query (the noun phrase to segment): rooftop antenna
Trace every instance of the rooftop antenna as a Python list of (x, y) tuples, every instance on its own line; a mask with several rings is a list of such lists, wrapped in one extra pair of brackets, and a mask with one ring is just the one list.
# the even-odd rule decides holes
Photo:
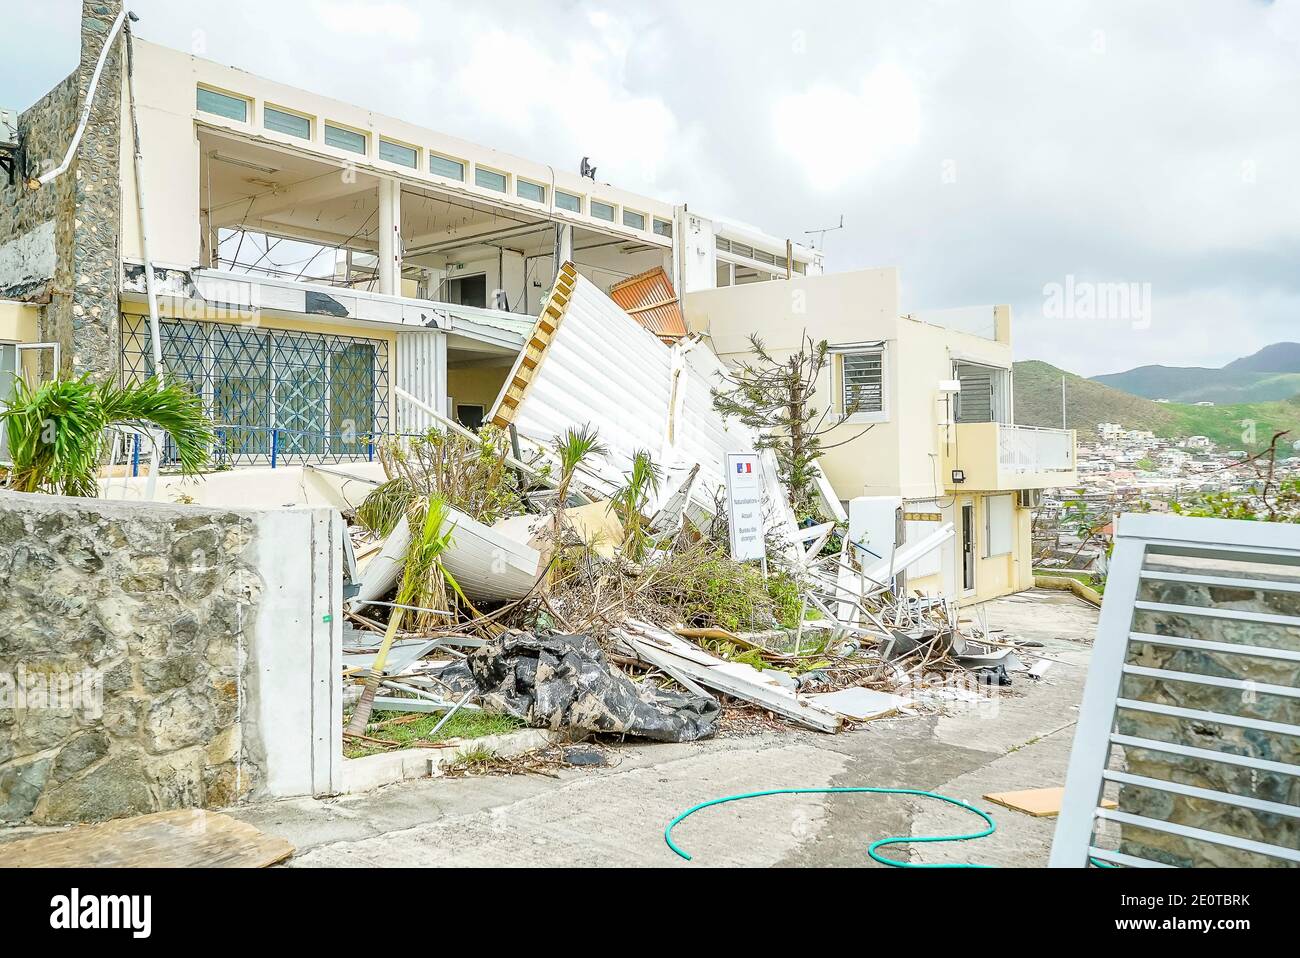
[(824, 240), (826, 233), (842, 229), (844, 228), (844, 221), (843, 214), (840, 214), (838, 225), (826, 228), (809, 230), (805, 231), (805, 235), (811, 236), (816, 233), (817, 238), (813, 243), (813, 248), (820, 250), (824, 248)]
[(580, 176), (590, 178), (594, 183), (596, 179), (597, 168), (590, 164), (589, 157), (585, 156), (581, 159), (580, 170)]

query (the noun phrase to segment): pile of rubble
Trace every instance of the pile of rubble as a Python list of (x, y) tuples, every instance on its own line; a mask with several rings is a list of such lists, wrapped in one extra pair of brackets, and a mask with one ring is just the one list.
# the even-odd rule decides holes
[[(896, 589), (897, 574), (952, 539), (951, 524), (879, 561), (846, 533), (844, 509), (821, 479), (821, 507), (827, 522), (798, 526), (768, 452), (755, 452), (757, 436), (716, 413), (710, 396), (723, 367), (696, 339), (665, 346), (584, 279), (564, 270), (485, 427), (474, 434), (424, 405), (428, 436), (383, 445), (383, 476), (346, 477), (366, 486), (364, 498), (352, 497), (345, 660), (353, 710), (348, 734), (363, 739), (372, 709), (444, 713), (438, 727), (464, 708), (501, 712), (534, 727), (685, 742), (715, 734), (724, 703), (743, 702), (799, 726), (832, 733), (849, 724), (990, 693), (1026, 668), (1015, 644), (960, 616), (953, 603)], [(769, 551), (762, 569), (729, 559), (723, 510), (724, 463), (729, 452), (760, 457)]]

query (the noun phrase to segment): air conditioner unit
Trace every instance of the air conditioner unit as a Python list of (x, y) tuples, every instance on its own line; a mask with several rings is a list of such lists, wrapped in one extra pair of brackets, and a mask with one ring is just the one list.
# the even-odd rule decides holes
[(1024, 489), (1020, 490), (1018, 499), (1020, 508), (1039, 508), (1042, 503), (1042, 489)]
[(15, 110), (0, 108), (0, 149), (16, 150), (19, 142), (19, 112)]

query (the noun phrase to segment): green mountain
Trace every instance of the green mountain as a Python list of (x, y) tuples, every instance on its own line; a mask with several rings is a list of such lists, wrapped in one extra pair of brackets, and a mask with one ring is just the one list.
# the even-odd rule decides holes
[(1221, 368), (1146, 365), (1122, 372), (1093, 377), (1093, 381), (1139, 396), (1151, 399), (1167, 399), (1172, 402), (1193, 403), (1205, 401), (1223, 404), (1253, 403), (1287, 399), (1300, 392), (1300, 344), (1285, 342), (1270, 345), (1249, 356), (1232, 361)]
[[(1015, 422), (1028, 425), (1061, 427), (1061, 382), (1065, 378), (1066, 427), (1079, 430), (1081, 438), (1092, 438), (1099, 422), (1117, 422), (1131, 429), (1149, 429), (1159, 437), (1170, 438), (1205, 435), (1219, 443), (1221, 448), (1257, 450), (1266, 446), (1275, 431), (1290, 430), (1292, 440), (1300, 439), (1300, 395), (1277, 401), (1232, 404), (1203, 407), (1173, 402), (1159, 403), (1064, 371), (1041, 360), (1014, 363), (1014, 394)], [(1249, 441), (1252, 422), (1254, 442)]]

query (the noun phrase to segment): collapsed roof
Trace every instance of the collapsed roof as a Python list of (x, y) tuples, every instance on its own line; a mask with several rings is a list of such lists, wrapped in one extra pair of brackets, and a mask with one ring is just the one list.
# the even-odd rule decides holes
[[(575, 269), (573, 263), (564, 263), (550, 295), (492, 410), (491, 422), (502, 428), (514, 425), (520, 438), (543, 450), (570, 427), (594, 427), (610, 452), (599, 460), (585, 464), (578, 479), (604, 497), (613, 493), (621, 484), (636, 451), (647, 450), (666, 474), (656, 509), (698, 464), (698, 478), (688, 494), (692, 513), (712, 515), (725, 482), (724, 469), (727, 453), (754, 453), (757, 433), (737, 421), (726, 419), (713, 407), (711, 389), (722, 385), (725, 367), (700, 340), (687, 337), (669, 347)], [(764, 484), (773, 524), (793, 532), (795, 520), (777, 476), (771, 452), (765, 454)]]

